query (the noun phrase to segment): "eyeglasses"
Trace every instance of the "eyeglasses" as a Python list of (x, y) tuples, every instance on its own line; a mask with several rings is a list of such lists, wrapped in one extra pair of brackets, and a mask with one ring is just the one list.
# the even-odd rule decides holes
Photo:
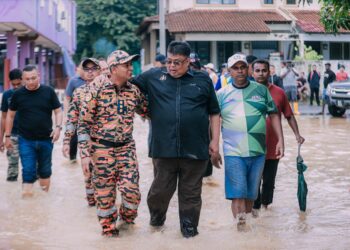
[(239, 67), (237, 66), (232, 67), (233, 70), (236, 71), (242, 71), (247, 69), (247, 66), (245, 65), (243, 65)]
[(92, 67), (88, 68), (90, 67), (84, 67), (83, 70), (85, 72), (93, 72), (99, 70), (100, 68), (96, 66)]
[(171, 65), (172, 64), (177, 67), (183, 64), (187, 59), (186, 57), (184, 60), (173, 60), (167, 59), (166, 62), (167, 65)]

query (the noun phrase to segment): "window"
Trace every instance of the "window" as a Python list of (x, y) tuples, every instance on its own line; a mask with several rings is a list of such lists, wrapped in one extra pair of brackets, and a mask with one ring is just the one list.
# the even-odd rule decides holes
[[(237, 41), (231, 42), (218, 41), (217, 44), (217, 51), (218, 69), (220, 65), (224, 63), (227, 63), (228, 58), (234, 54), (241, 51), (241, 42)], [(214, 64), (216, 63), (214, 62), (213, 62)]]
[(264, 0), (264, 4), (274, 4), (274, 1), (272, 0)]
[(204, 65), (210, 62), (211, 58), (210, 57), (211, 49), (210, 42), (204, 41), (189, 41), (188, 43), (190, 44), (192, 51), (193, 52), (197, 53), (200, 59), (201, 65)]
[(296, 0), (286, 0), (286, 4), (289, 5), (296, 5)]
[(330, 59), (333, 60), (349, 60), (350, 58), (350, 44), (348, 43), (339, 43), (333, 42), (335, 43), (330, 43)]
[(199, 4), (236, 4), (236, 0), (196, 0), (196, 3)]

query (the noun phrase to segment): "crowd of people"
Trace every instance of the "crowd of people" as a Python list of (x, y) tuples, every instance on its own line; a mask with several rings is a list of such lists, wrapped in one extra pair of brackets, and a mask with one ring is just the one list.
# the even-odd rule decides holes
[[(23, 197), (33, 196), (33, 183), (38, 179), (43, 190), (47, 192), (50, 186), (53, 144), (59, 139), (64, 119), (66, 120), (61, 153), (75, 163), (79, 146), (82, 170), (85, 178), (86, 199), (89, 206), (96, 206), (97, 216), (104, 236), (116, 238), (121, 230), (134, 223), (140, 202), (139, 175), (136, 146), (133, 136), (133, 127), (135, 113), (149, 121), (149, 155), (152, 159), (154, 170), (154, 178), (147, 196), (151, 227), (156, 231), (163, 230), (169, 203), (174, 193), (178, 189), (180, 231), (185, 238), (197, 236), (202, 201), (201, 196), (203, 177), (211, 176), (214, 167), (220, 168), (224, 157), (226, 199), (230, 200), (233, 217), (237, 219), (237, 230), (242, 231), (248, 230), (247, 216), (257, 217), (262, 206), (266, 209), (272, 203), (279, 160), (284, 156), (284, 140), (281, 122), (283, 114), (294, 134), (298, 145), (306, 141), (300, 134), (294, 114), (298, 114), (298, 95), (302, 98), (306, 83), (310, 85), (310, 105), (315, 100), (320, 105), (318, 94), (321, 76), (315, 64), (306, 80), (303, 73), (298, 73), (291, 62), (282, 63), (280, 76), (276, 75), (275, 67), (266, 60), (238, 53), (231, 56), (221, 68), (219, 76), (215, 71), (215, 66), (211, 63), (202, 66), (197, 54), (192, 53), (188, 42), (174, 41), (168, 45), (167, 56), (157, 55), (153, 68), (137, 76), (132, 76), (133, 68), (132, 63), (140, 57), (121, 50), (113, 51), (107, 59), (83, 58), (77, 68), (77, 76), (69, 80), (64, 108), (66, 114), (63, 118), (61, 105), (53, 89), (40, 83), (40, 75), (36, 66), (28, 65), (22, 70), (15, 69), (10, 72), (10, 78), (13, 88), (4, 93), (1, 107), (2, 115), (0, 135), (0, 151), (6, 147), (9, 164), (7, 181), (16, 181), (18, 177), (18, 157), (22, 161)], [(324, 75), (324, 88), (336, 79), (347, 78), (345, 71), (335, 74), (330, 68), (330, 64), (326, 64), (326, 71)], [(115, 204), (117, 189), (121, 195), (121, 204), (118, 209)], [(223, 141), (223, 158), (219, 149), (220, 133)], [(52, 112), (56, 118), (53, 126)]]
[[(281, 70), (279, 75), (276, 74), (276, 65), (270, 65), (270, 74), (269, 82), (283, 89), (285, 92), (292, 107), (294, 114), (299, 115), (298, 102), (301, 101), (307, 101), (308, 98), (310, 106), (314, 105), (314, 100), (319, 107), (322, 99), (322, 114), (324, 114), (324, 109), (327, 102), (327, 95), (326, 91), (328, 84), (337, 81), (345, 81), (349, 79), (348, 74), (346, 73), (344, 65), (339, 65), (339, 69), (337, 73), (334, 73), (331, 69), (331, 63), (325, 63), (325, 71), (323, 75), (323, 90), (320, 97), (320, 84), (322, 76), (320, 72), (315, 64), (312, 65), (307, 77), (303, 71), (299, 72), (295, 69), (294, 64), (290, 61), (283, 61), (280, 66)], [(227, 83), (232, 83), (233, 80), (228, 71), (227, 63), (222, 64), (218, 73), (216, 73), (215, 65), (213, 63), (209, 63), (202, 66), (201, 69), (207, 72), (212, 80), (214, 87), (216, 91), (227, 85)], [(256, 57), (252, 55), (247, 55), (247, 61), (249, 66), (248, 75), (248, 79), (253, 80), (251, 66)]]

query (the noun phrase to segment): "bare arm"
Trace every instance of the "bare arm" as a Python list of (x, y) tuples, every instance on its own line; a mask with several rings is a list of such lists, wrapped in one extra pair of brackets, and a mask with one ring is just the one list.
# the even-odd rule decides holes
[[(11, 135), (12, 127), (13, 129), (13, 124), (16, 112), (9, 109), (7, 113), (5, 125), (5, 136)], [(12, 149), (12, 145), (11, 141), (9, 137), (6, 137), (5, 141), (5, 145), (8, 150), (11, 149)]]
[(277, 136), (278, 140), (278, 142), (276, 146), (276, 157), (279, 159), (283, 157), (284, 155), (284, 141), (283, 134), (280, 117), (278, 114), (270, 114), (269, 116), (271, 120), (271, 124)]
[(299, 144), (303, 144), (305, 140), (300, 134), (299, 131), (297, 122), (293, 114), (292, 116), (287, 119), (288, 123), (292, 130), (295, 136), (297, 141)]
[(209, 154), (210, 152), (212, 162), (215, 167), (220, 168), (220, 166), (222, 163), (221, 154), (220, 156), (219, 149), (220, 127), (220, 115), (218, 114), (212, 114), (214, 115), (210, 115), (210, 121), (211, 137), (211, 141), (209, 147)]
[[(61, 130), (62, 122), (62, 117), (63, 117), (61, 108), (60, 107), (56, 109), (54, 109), (55, 119), (55, 123), (56, 127), (55, 128), (52, 132), (50, 137), (52, 137), (52, 141), (53, 143), (57, 141), (59, 139)], [(57, 127), (58, 126), (60, 127)]]
[(4, 145), (3, 140), (5, 129), (5, 124), (7, 112), (2, 112), (1, 116), (0, 131), (0, 152), (3, 152), (4, 150)]

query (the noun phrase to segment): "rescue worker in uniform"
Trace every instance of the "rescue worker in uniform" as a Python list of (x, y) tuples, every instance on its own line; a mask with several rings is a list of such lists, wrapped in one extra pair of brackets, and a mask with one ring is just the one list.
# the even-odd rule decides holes
[[(83, 73), (83, 79), (85, 80), (85, 84), (75, 89), (67, 111), (67, 115), (66, 128), (63, 140), (63, 146), (62, 150), (64, 156), (68, 158), (69, 156), (71, 141), (75, 133), (78, 122), (79, 112), (80, 106), (81, 108), (81, 103), (84, 99), (85, 93), (89, 92), (90, 84), (101, 72), (98, 59), (92, 58), (87, 58), (81, 62)], [(94, 191), (91, 180), (91, 175), (86, 177), (85, 179), (86, 198), (89, 206), (95, 206)], [(90, 170), (92, 170), (92, 162), (90, 165)]]
[[(135, 143), (132, 136), (133, 128), (133, 119), (136, 112), (144, 117), (147, 113), (147, 102), (145, 97), (136, 86), (132, 85), (128, 81), (132, 74), (132, 61), (138, 59), (139, 55), (131, 55), (118, 49), (110, 54), (107, 61), (111, 74), (110, 79), (104, 78), (104, 83), (98, 84), (94, 87), (85, 95), (85, 99), (82, 105), (79, 117), (78, 132), (78, 140), (81, 151), (82, 165), (85, 175), (90, 176), (89, 165), (91, 161), (94, 163), (92, 174), (93, 184), (94, 185), (98, 219), (102, 227), (102, 235), (110, 237), (115, 237), (120, 233), (116, 224), (118, 214), (115, 204), (117, 187), (121, 194), (121, 205), (119, 209), (119, 226), (132, 223), (137, 216), (137, 211), (141, 196), (139, 189), (139, 176), (138, 165), (136, 157)], [(105, 76), (99, 76), (94, 81), (100, 81), (99, 79)]]

